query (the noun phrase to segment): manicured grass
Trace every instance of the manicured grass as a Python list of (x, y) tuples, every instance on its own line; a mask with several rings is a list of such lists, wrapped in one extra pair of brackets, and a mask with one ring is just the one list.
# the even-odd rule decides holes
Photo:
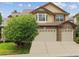
[(0, 43), (0, 55), (7, 55), (20, 54), (28, 54), (29, 52), (29, 48), (17, 48), (15, 43), (11, 42), (6, 42), (4, 43)]

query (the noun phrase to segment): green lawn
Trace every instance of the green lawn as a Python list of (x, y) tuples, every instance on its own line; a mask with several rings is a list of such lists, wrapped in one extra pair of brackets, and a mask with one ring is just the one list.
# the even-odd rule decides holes
[(7, 55), (20, 54), (28, 54), (29, 53), (29, 49), (23, 48), (17, 48), (15, 43), (11, 42), (8, 42), (4, 43), (0, 43), (0, 55)]

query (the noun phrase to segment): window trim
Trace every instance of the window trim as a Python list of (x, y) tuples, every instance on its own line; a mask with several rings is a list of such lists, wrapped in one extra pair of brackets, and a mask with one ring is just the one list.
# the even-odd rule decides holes
[[(36, 15), (37, 19), (36, 17), (37, 21), (37, 22), (44, 23), (46, 23), (48, 19), (47, 18), (47, 14), (45, 13), (37, 13)], [(38, 15), (40, 14), (45, 15), (45, 21), (41, 21), (39, 20), (39, 16)]]

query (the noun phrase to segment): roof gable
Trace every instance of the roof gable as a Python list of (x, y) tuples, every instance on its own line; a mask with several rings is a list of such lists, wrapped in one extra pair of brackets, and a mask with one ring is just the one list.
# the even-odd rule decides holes
[(72, 17), (74, 18), (79, 16), (79, 13), (77, 13), (77, 14)]
[(73, 28), (77, 26), (77, 25), (69, 21), (66, 21), (62, 23), (58, 26), (64, 26), (64, 24), (70, 24)]
[(40, 8), (44, 8), (52, 12), (53, 13), (59, 13), (68, 14), (70, 13), (68, 13), (54, 4), (50, 2), (46, 4), (42, 6), (41, 6), (38, 8), (32, 11), (33, 12)]
[(37, 12), (44, 13), (48, 13), (52, 14), (52, 12), (47, 9), (42, 7), (43, 8), (38, 8), (32, 11), (31, 13), (39, 13)]

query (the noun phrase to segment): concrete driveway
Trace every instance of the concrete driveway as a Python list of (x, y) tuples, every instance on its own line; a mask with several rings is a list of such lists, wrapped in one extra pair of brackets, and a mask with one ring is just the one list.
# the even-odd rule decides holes
[(51, 41), (43, 42), (45, 41), (41, 41), (37, 42), (39, 41), (34, 41), (31, 48), (30, 54), (34, 55), (35, 56), (40, 56), (44, 55), (49, 56), (72, 56), (79, 55), (79, 44), (75, 44), (77, 43), (70, 41), (72, 42), (66, 42), (68, 41), (64, 42), (55, 42), (57, 41), (53, 42)]

